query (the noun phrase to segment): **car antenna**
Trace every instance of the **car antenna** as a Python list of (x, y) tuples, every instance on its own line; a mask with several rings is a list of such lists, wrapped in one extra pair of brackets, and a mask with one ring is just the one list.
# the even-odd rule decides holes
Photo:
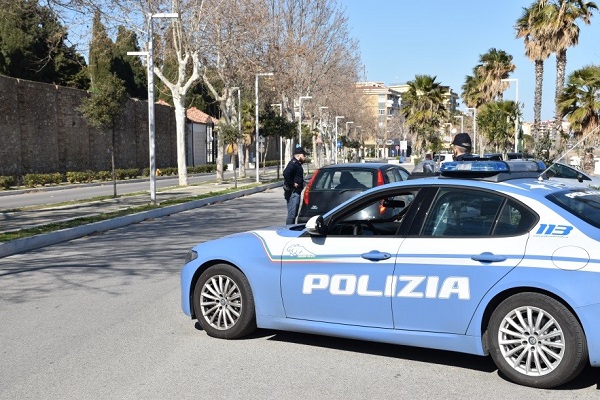
[(545, 170), (541, 172), (538, 178), (539, 182), (543, 180), (543, 177), (552, 166), (557, 162), (563, 159), (568, 153), (570, 151), (577, 148), (580, 144), (590, 136), (600, 129), (600, 126), (597, 126), (576, 143), (571, 149), (567, 149), (563, 154), (552, 162)]

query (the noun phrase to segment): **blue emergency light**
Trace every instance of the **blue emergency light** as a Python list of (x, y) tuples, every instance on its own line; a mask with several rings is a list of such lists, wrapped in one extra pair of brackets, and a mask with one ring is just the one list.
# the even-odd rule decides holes
[(492, 180), (499, 181), (513, 178), (526, 177), (537, 177), (544, 171), (545, 167), (544, 163), (540, 161), (530, 160), (511, 160), (507, 161), (495, 160), (491, 160), (483, 158), (478, 158), (465, 161), (458, 161), (444, 162), (440, 168), (440, 174), (442, 177), (465, 178), (477, 178), (482, 179), (494, 177)]

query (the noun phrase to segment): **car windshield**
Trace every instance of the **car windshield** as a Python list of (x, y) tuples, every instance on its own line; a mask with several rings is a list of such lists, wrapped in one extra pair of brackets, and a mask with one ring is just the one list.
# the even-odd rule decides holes
[(562, 178), (577, 179), (580, 175), (585, 181), (590, 179), (581, 172), (575, 169), (562, 164), (553, 164), (547, 172), (548, 176), (552, 176), (558, 178)]
[(597, 228), (600, 228), (600, 191), (596, 190), (581, 189), (579, 190), (573, 190), (557, 192), (547, 196), (548, 199), (570, 213), (592, 225)]

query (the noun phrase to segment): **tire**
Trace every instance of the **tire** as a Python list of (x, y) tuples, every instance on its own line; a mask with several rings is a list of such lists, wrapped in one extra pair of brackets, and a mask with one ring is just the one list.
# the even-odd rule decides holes
[(486, 333), (491, 355), (500, 372), (513, 382), (537, 388), (552, 388), (564, 384), (578, 376), (588, 362), (587, 344), (584, 332), (578, 320), (563, 304), (546, 295), (528, 292), (514, 295), (506, 299), (494, 310)]
[(230, 265), (220, 264), (211, 267), (202, 273), (195, 286), (193, 299), (196, 315), (201, 326), (209, 336), (225, 339), (237, 339), (252, 333), (256, 328), (255, 307), (250, 284), (243, 273)]

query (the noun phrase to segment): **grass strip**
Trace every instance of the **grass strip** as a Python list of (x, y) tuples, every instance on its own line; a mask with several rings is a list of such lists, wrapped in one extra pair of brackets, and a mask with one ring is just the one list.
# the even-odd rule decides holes
[(160, 208), (203, 199), (227, 194), (259, 186), (260, 185), (255, 183), (250, 185), (246, 185), (242, 187), (227, 189), (221, 191), (211, 192), (199, 195), (165, 200), (159, 204), (155, 205), (150, 204), (146, 205), (126, 208), (121, 210), (103, 213), (91, 216), (77, 218), (67, 221), (56, 223), (52, 223), (36, 227), (23, 229), (18, 231), (8, 232), (0, 234), (0, 242), (4, 242), (51, 232), (106, 220)]

